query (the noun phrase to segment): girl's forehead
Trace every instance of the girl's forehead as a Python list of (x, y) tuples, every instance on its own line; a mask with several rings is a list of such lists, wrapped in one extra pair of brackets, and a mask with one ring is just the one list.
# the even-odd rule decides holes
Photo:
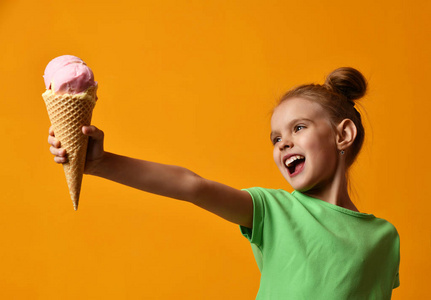
[(326, 116), (326, 112), (324, 110), (321, 105), (313, 101), (302, 98), (292, 98), (283, 101), (275, 108), (271, 120), (271, 124), (275, 123), (304, 118), (313, 120), (314, 119), (318, 119)]

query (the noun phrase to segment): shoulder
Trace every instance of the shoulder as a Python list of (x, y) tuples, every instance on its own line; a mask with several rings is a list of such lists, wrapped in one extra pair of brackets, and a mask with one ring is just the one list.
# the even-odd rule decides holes
[(381, 251), (384, 251), (384, 255), (393, 259), (394, 263), (399, 265), (400, 259), (400, 239), (399, 234), (395, 226), (390, 222), (384, 219), (376, 217), (375, 221), (375, 225), (372, 231), (374, 235), (374, 238), (379, 242), (375, 242), (380, 246)]
[(254, 207), (261, 207), (266, 210), (267, 209), (277, 209), (281, 207), (288, 208), (292, 207), (297, 202), (295, 197), (290, 193), (282, 189), (271, 189), (259, 187), (254, 187), (245, 189), (243, 189), (251, 195), (253, 202)]
[(390, 233), (395, 236), (399, 236), (398, 232), (396, 228), (392, 223), (387, 220), (382, 218), (376, 217), (375, 219), (375, 223), (380, 227), (386, 231)]
[(288, 192), (282, 189), (271, 189), (260, 187), (250, 187), (252, 188), (247, 188), (242, 190), (249, 192), (252, 197), (271, 198), (282, 198), (286, 199), (287, 198), (292, 198), (293, 200), (293, 196)]
[(376, 217), (372, 222), (373, 226), (369, 230), (379, 242), (379, 244), (388, 246), (394, 250), (394, 251), (399, 253), (400, 243), (400, 239), (399, 234), (395, 226), (390, 222), (384, 219)]

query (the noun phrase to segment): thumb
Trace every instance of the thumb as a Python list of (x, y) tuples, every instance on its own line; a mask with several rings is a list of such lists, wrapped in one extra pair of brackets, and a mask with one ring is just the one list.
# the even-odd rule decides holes
[(95, 140), (103, 140), (104, 136), (104, 135), (103, 131), (92, 125), (90, 126), (83, 126), (82, 129), (83, 134), (88, 136), (94, 139)]

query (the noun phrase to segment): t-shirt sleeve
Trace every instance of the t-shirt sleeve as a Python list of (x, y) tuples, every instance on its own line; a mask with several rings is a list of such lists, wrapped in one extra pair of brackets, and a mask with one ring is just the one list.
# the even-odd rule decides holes
[(394, 283), (393, 288), (394, 289), (400, 286), (399, 272), (398, 274), (397, 272)]
[(398, 254), (398, 266), (396, 275), (394, 280), (393, 289), (394, 289), (400, 286), (399, 270), (400, 256), (400, 238), (398, 233), (395, 227), (393, 227), (396, 233), (396, 237), (397, 237), (396, 241), (397, 241), (396, 247)]
[(247, 189), (243, 189), (251, 195), (253, 202), (253, 223), (252, 228), (248, 228), (243, 226), (240, 226), (241, 233), (253, 244), (257, 245), (259, 248), (262, 244), (263, 225), (264, 215), (264, 202), (263, 197), (260, 192), (258, 188), (251, 188)]

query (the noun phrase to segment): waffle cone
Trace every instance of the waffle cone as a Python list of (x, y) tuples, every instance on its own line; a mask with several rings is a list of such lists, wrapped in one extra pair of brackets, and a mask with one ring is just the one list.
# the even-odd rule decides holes
[(79, 94), (69, 94), (57, 95), (52, 90), (48, 89), (42, 96), (45, 102), (51, 123), (56, 137), (61, 142), (61, 147), (65, 149), (68, 157), (68, 162), (63, 164), (63, 167), (74, 208), (77, 211), (85, 164), (88, 140), (88, 136), (85, 136), (82, 132), (82, 126), (87, 126), (91, 124), (92, 113), (97, 99), (96, 93), (97, 89), (97, 85)]

